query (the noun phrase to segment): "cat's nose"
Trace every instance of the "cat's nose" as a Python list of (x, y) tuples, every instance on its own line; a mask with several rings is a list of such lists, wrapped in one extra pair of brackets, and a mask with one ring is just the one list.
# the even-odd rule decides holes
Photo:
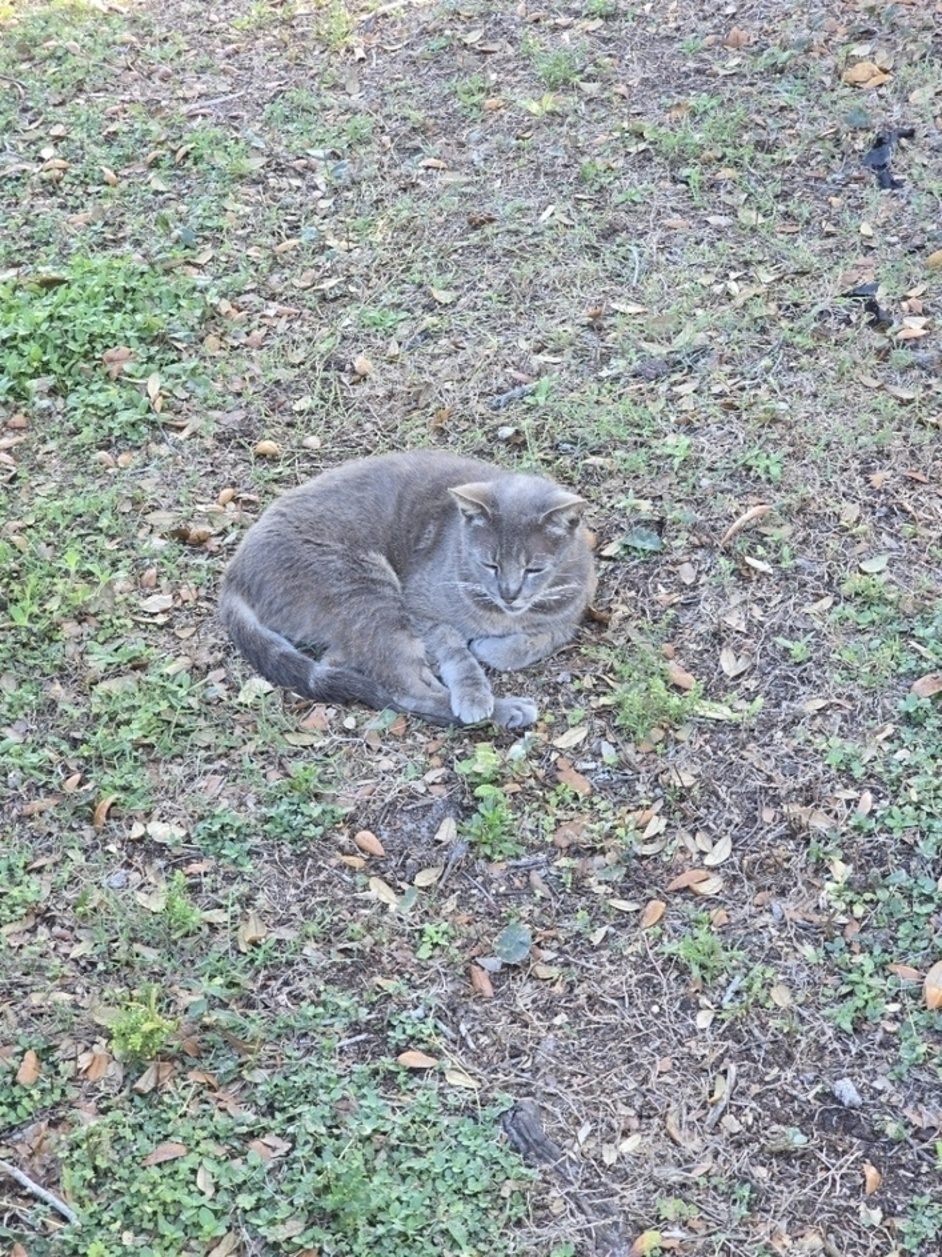
[(523, 577), (512, 578), (505, 575), (499, 582), (498, 587), (501, 598), (508, 607), (513, 607), (520, 598), (523, 586)]

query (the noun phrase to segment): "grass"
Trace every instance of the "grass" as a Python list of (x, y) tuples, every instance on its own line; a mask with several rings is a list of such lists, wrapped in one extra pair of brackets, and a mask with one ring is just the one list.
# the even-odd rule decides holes
[[(938, 389), (920, 354), (935, 353), (939, 271), (929, 265), (938, 182), (928, 155), (940, 84), (930, 13), (916, 5), (887, 10), (878, 37), (851, 13), (837, 31), (783, 3), (739, 18), (750, 39), (737, 49), (706, 4), (683, 0), (672, 27), (653, 9), (594, 0), (529, 16), (466, 5), (246, 4), (210, 23), (196, 0), (118, 9), (33, 2), (0, 9), (0, 121), (7, 139), (0, 266), (0, 739), (5, 825), (0, 855), (0, 1155), (70, 1203), (82, 1229), (8, 1182), (0, 1208), (0, 1238), (32, 1254), (435, 1253), (576, 1254), (597, 1200), (611, 1201), (625, 1250), (757, 1256), (839, 1243), (861, 1257), (934, 1253), (940, 1240), (937, 1013), (925, 1007), (921, 979), (938, 957), (940, 699), (911, 685), (939, 671)], [(555, 475), (587, 496), (598, 540), (599, 616), (565, 652), (508, 683), (537, 699), (542, 719), (524, 738), (444, 730), (356, 709), (307, 708), (253, 681), (213, 621), (218, 579), (244, 528), (279, 491), (350, 455), (428, 443)], [(500, 1130), (504, 1110), (531, 1095), (574, 1170), (572, 1186), (515, 1154)], [(884, 193), (860, 159), (887, 117), (905, 117), (916, 133), (892, 155), (903, 189)], [(864, 43), (896, 53), (889, 82), (865, 94), (840, 79)], [(894, 324), (879, 332), (845, 291), (873, 277)], [(926, 337), (899, 340), (903, 319), (925, 319)], [(839, 1099), (845, 1077), (862, 1103)]]

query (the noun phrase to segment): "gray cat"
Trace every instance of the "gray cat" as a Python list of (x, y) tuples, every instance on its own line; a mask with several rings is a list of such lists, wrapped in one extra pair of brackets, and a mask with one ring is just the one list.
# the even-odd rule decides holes
[[(537, 709), (526, 697), (495, 697), (481, 664), (501, 670), (522, 668), (546, 656), (570, 639), (596, 587), (588, 535), (581, 525), (583, 499), (548, 480), (431, 450), (351, 460), (282, 495), (248, 532), (224, 576), (219, 615), (239, 651), (266, 679), (323, 703), (356, 700), (374, 708), (392, 707), (440, 723), (491, 721), (514, 729), (534, 722)], [(300, 644), (324, 652), (318, 661), (296, 649)]]

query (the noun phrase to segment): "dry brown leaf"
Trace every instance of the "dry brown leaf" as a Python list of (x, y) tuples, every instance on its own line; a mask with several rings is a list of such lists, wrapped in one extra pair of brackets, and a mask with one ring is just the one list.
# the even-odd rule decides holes
[(573, 768), (568, 760), (561, 760), (556, 764), (556, 773), (558, 781), (571, 789), (581, 797), (588, 797), (592, 792), (592, 786), (586, 777)]
[(358, 377), (365, 378), (371, 374), (373, 369), (372, 364), (369, 358), (361, 354), (356, 357), (353, 362), (353, 371)]
[(667, 674), (669, 682), (679, 689), (686, 691), (692, 690), (696, 685), (696, 679), (693, 674), (683, 668), (676, 662), (672, 661), (667, 664)]
[(161, 387), (161, 382), (159, 374), (155, 372), (148, 377), (146, 384), (146, 389), (147, 395), (151, 402), (155, 403), (160, 395)]
[(41, 1072), (41, 1067), (38, 1055), (34, 1050), (28, 1049), (24, 1054), (16, 1074), (16, 1080), (19, 1085), (28, 1087), (34, 1085), (40, 1076)]
[(769, 504), (759, 504), (752, 507), (734, 521), (727, 530), (719, 542), (719, 548), (721, 548), (747, 526), (769, 513), (774, 508)]
[(457, 836), (457, 823), (453, 817), (448, 816), (443, 819), (438, 828), (434, 837), (434, 841), (444, 844), (453, 842)]
[(904, 981), (920, 981), (922, 978), (922, 972), (912, 966), (901, 964), (889, 964), (888, 970)]
[(667, 892), (674, 892), (679, 890), (686, 889), (695, 884), (709, 880), (710, 875), (706, 869), (700, 868), (691, 868), (676, 877), (667, 885)]
[(95, 830), (100, 832), (103, 828), (111, 808), (116, 801), (117, 795), (109, 795), (98, 801), (94, 809), (92, 823)]
[(453, 1066), (446, 1069), (444, 1075), (446, 1081), (451, 1085), (468, 1089), (477, 1090), (478, 1085), (472, 1077), (464, 1070), (458, 1067)]
[[(239, 1247), (239, 1238), (236, 1232), (228, 1232), (206, 1255), (206, 1257), (232, 1257), (232, 1254), (236, 1253)], [(298, 1254), (297, 1257), (302, 1257), (302, 1254)]]
[(472, 988), (476, 994), (484, 998), (493, 998), (494, 994), (493, 986), (489, 974), (480, 966), (473, 963), (470, 967), (470, 980)]
[(399, 897), (390, 885), (382, 879), (378, 877), (371, 877), (368, 884), (370, 892), (382, 902), (386, 904), (390, 907), (396, 907), (399, 902)]
[(380, 857), (385, 856), (385, 850), (382, 843), (372, 831), (366, 830), (361, 830), (354, 835), (353, 842), (360, 850), (369, 855)]
[(648, 1230), (636, 1237), (629, 1251), (630, 1257), (645, 1257), (649, 1254), (663, 1247), (663, 1236), (658, 1230)]
[(201, 1192), (208, 1198), (212, 1198), (215, 1194), (215, 1184), (211, 1173), (204, 1164), (197, 1169), (196, 1182), (197, 1188)]
[(105, 1076), (112, 1061), (112, 1057), (107, 1052), (97, 1048), (93, 1049), (79, 1058), (80, 1071), (89, 1082), (98, 1082)]
[(441, 877), (444, 870), (444, 865), (426, 867), (418, 871), (414, 876), (413, 883), (416, 887), (422, 889), (433, 885), (438, 882)]
[(172, 1141), (165, 1141), (152, 1150), (140, 1163), (145, 1166), (151, 1166), (186, 1156), (189, 1150), (187, 1145)]
[(692, 883), (690, 888), (693, 893), (702, 896), (712, 896), (717, 894), (722, 890), (725, 883), (722, 877), (716, 875), (705, 879), (707, 880)]
[(641, 929), (651, 928), (660, 921), (666, 910), (666, 904), (663, 900), (657, 899), (652, 899), (644, 907), (640, 920)]
[(879, 1188), (882, 1182), (882, 1175), (878, 1169), (868, 1161), (864, 1161), (862, 1168), (864, 1176), (864, 1191), (866, 1196), (875, 1193)]
[(942, 269), (942, 249), (937, 249), (930, 254), (927, 259), (926, 262), (927, 267), (934, 270)]
[(931, 1010), (937, 1010), (942, 1009), (942, 959), (933, 964), (925, 975), (924, 982), (924, 998), (927, 1008)]
[(557, 748), (563, 750), (568, 750), (573, 748), (584, 740), (588, 733), (588, 728), (585, 724), (569, 728), (552, 741), (552, 745)]
[(743, 29), (733, 26), (724, 41), (724, 47), (735, 50), (743, 47), (747, 45), (751, 42), (752, 36)]
[(920, 697), (930, 697), (942, 691), (942, 673), (929, 673), (918, 679), (911, 686), (911, 692)]
[(888, 81), (890, 76), (881, 70), (877, 64), (872, 61), (864, 60), (847, 68), (842, 75), (842, 80), (849, 85), (868, 88), (878, 86), (882, 83)]
[(419, 1050), (411, 1049), (400, 1053), (396, 1059), (398, 1064), (407, 1069), (427, 1069), (436, 1067), (439, 1063), (437, 1059)]
[(720, 654), (720, 665), (723, 672), (732, 679), (746, 671), (752, 665), (752, 658), (747, 654), (737, 655), (735, 651), (728, 647), (724, 647)]
[(791, 1007), (793, 1003), (793, 999), (790, 988), (785, 983), (777, 982), (771, 987), (770, 996), (773, 1003), (780, 1008), (786, 1008)]
[(732, 841), (730, 835), (724, 835), (715, 843), (710, 851), (704, 856), (703, 861), (704, 866), (711, 868), (715, 867), (724, 862), (730, 856), (732, 849)]
[(269, 932), (268, 928), (261, 919), (257, 911), (253, 909), (248, 911), (239, 926), (237, 938), (239, 949), (244, 952), (251, 946), (263, 941), (267, 936)]

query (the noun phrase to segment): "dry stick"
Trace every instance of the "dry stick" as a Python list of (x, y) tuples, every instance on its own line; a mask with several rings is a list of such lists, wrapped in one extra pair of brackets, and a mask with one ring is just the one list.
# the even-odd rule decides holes
[(0, 1160), (0, 1170), (15, 1181), (27, 1191), (50, 1206), (62, 1215), (70, 1223), (76, 1226), (81, 1226), (80, 1219), (66, 1204), (50, 1192), (35, 1182), (21, 1170), (5, 1161)]

